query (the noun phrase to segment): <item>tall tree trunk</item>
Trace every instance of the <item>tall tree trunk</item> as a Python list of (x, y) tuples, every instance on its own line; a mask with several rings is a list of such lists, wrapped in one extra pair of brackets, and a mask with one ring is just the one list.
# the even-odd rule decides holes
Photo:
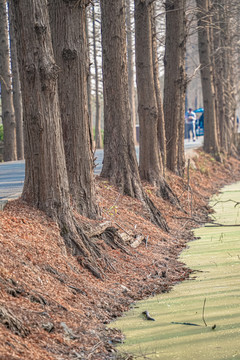
[(165, 230), (169, 229), (163, 217), (143, 191), (139, 175), (135, 149), (133, 138), (133, 130), (131, 120), (128, 90), (127, 61), (126, 48), (125, 11), (124, 0), (114, 1), (116, 0), (101, 0), (102, 20), (102, 37), (103, 59), (103, 78), (104, 100), (104, 161), (101, 176), (108, 179), (114, 184), (119, 187), (121, 192), (130, 196), (135, 197), (141, 200), (149, 212), (153, 222)]
[(13, 27), (15, 22), (13, 18), (12, 3), (10, 0), (9, 5), (9, 16), (10, 22), (9, 26), (10, 32), (10, 41), (11, 57), (12, 77), (13, 99), (14, 108), (16, 124), (16, 133), (17, 155), (18, 160), (24, 159), (24, 150), (23, 127), (23, 120), (22, 99), (21, 88), (19, 74), (19, 70), (17, 52), (16, 44), (15, 31)]
[(136, 137), (136, 115), (135, 96), (134, 75), (133, 51), (132, 31), (132, 27), (131, 22), (132, 18), (131, 15), (130, 0), (126, 0), (126, 15), (127, 37), (127, 54), (128, 76), (128, 86), (129, 94), (130, 106), (133, 129), (134, 144), (138, 143), (137, 142)]
[(88, 63), (88, 67), (87, 86), (88, 108), (89, 119), (89, 123), (91, 134), (91, 140), (93, 145), (93, 149), (95, 149), (95, 142), (93, 134), (93, 126), (92, 107), (92, 80), (91, 73), (90, 54), (90, 48), (89, 29), (89, 12), (87, 8), (86, 13), (86, 20), (85, 24), (86, 34), (87, 45)]
[(158, 125), (158, 110), (155, 89), (153, 67), (152, 44), (151, 13), (152, 5), (148, 5), (148, 1), (143, 1), (135, 0), (135, 35), (136, 57), (136, 71), (137, 81), (138, 103), (138, 109), (140, 129), (140, 137), (139, 142), (140, 146), (139, 155), (139, 169), (141, 179), (145, 180), (159, 188), (160, 178), (163, 174), (162, 161), (159, 149), (157, 133)]
[(166, 12), (166, 30), (165, 53), (164, 63), (165, 67), (164, 84), (164, 109), (167, 149), (167, 165), (168, 169), (182, 176), (184, 171), (185, 162), (184, 149), (184, 115), (185, 111), (184, 107), (185, 101), (186, 84), (185, 67), (185, 54), (186, 32), (186, 25), (185, 14), (186, 0), (166, 0), (165, 4)]
[(158, 110), (158, 121), (157, 125), (158, 141), (160, 149), (162, 159), (163, 169), (163, 173), (165, 173), (166, 161), (166, 143), (165, 128), (165, 124), (163, 108), (161, 92), (159, 76), (160, 76), (159, 71), (159, 66), (157, 48), (157, 42), (156, 17), (155, 4), (153, 4), (152, 21), (152, 47), (153, 65), (154, 81), (156, 97)]
[(95, 9), (93, 4), (92, 6), (92, 19), (93, 39), (93, 54), (94, 58), (95, 78), (95, 129), (95, 140), (96, 148), (100, 149), (104, 146), (103, 145), (101, 130), (101, 113), (100, 109), (99, 88), (99, 77), (98, 70), (97, 53), (96, 38)]
[[(21, 60), (20, 67), (20, 74), (22, 87), (24, 120), (24, 129), (26, 142), (26, 173), (23, 194), (23, 199), (30, 204), (42, 210), (58, 222), (61, 232), (66, 244), (74, 255), (78, 255), (78, 260), (93, 270), (93, 266), (96, 267), (99, 250), (85, 235), (76, 223), (70, 204), (70, 196), (62, 133), (62, 128), (58, 92), (58, 75), (60, 71), (54, 60), (51, 37), (47, 0), (32, 0), (31, 2), (21, 1), (13, 1), (17, 30), (17, 41), (18, 53)], [(94, 274), (101, 276), (101, 272), (97, 270)]]
[(6, 0), (0, 0), (0, 75), (1, 89), (2, 111), (2, 117), (4, 133), (4, 150), (3, 157), (4, 161), (12, 161), (17, 159), (16, 144), (16, 127), (15, 116), (14, 112), (12, 90), (11, 84), (10, 63), (9, 51), (8, 30), (8, 20)]
[(98, 210), (96, 203), (93, 169), (93, 152), (91, 140), (91, 132), (87, 108), (88, 108), (87, 87), (88, 68), (87, 45), (85, 29), (86, 15), (85, 5), (74, 2), (67, 2), (63, 0), (51, 0), (49, 3), (49, 8), (51, 23), (53, 48), (57, 65), (60, 67), (58, 86), (65, 152), (69, 184), (73, 202), (77, 210), (83, 215), (92, 218), (96, 217)]
[(213, 81), (211, 64), (210, 51), (209, 23), (206, 24), (206, 21), (210, 21), (210, 18), (208, 17), (209, 11), (209, 0), (196, 0), (197, 5), (198, 33), (199, 55), (200, 62), (201, 66), (201, 77), (203, 97), (204, 111), (204, 150), (208, 153), (212, 153), (219, 161), (219, 147), (217, 135), (216, 115), (215, 106), (215, 97)]

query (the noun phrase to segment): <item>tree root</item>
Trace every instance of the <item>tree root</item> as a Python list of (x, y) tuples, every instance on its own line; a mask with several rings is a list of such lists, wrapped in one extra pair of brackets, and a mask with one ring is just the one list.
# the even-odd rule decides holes
[(13, 333), (18, 335), (24, 338), (30, 334), (30, 330), (25, 326), (23, 324), (17, 317), (4, 307), (2, 306), (0, 306), (0, 321), (6, 328), (10, 329)]
[(77, 256), (77, 260), (82, 266), (86, 268), (96, 277), (100, 279), (104, 280), (105, 274), (105, 270), (109, 270), (116, 271), (111, 262), (111, 260), (104, 250), (100, 243), (101, 239), (108, 246), (109, 246), (113, 249), (120, 249), (124, 252), (130, 255), (130, 253), (124, 245), (124, 242), (121, 237), (118, 233), (118, 229), (114, 227), (102, 227), (102, 231), (99, 226), (96, 230), (92, 229), (89, 233), (85, 233), (81, 228), (75, 219), (73, 221), (69, 222), (67, 227), (65, 222), (65, 224), (61, 224), (61, 234), (65, 242), (65, 244), (71, 251), (72, 255)]
[(163, 230), (167, 232), (169, 232), (169, 228), (165, 219), (161, 213), (156, 207), (150, 198), (145, 194), (144, 200), (144, 204), (150, 215), (151, 222), (158, 226), (159, 227)]

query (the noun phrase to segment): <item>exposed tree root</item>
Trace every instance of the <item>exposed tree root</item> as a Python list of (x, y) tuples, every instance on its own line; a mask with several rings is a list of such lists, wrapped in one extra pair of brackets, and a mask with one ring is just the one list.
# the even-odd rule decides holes
[(101, 244), (101, 239), (108, 246), (109, 246), (113, 249), (120, 249), (124, 252), (130, 255), (130, 253), (124, 245), (124, 242), (121, 237), (118, 233), (118, 229), (114, 227), (99, 227), (95, 230), (90, 231), (89, 234), (84, 232), (79, 225), (76, 220), (72, 220), (66, 227), (66, 221), (65, 224), (61, 224), (61, 234), (65, 242), (65, 244), (70, 250), (73, 255), (77, 256), (78, 261), (81, 265), (89, 270), (95, 276), (103, 280), (105, 276), (105, 271), (110, 270), (115, 271), (110, 259), (106, 254), (106, 252)]
[(165, 219), (161, 213), (156, 207), (150, 198), (145, 194), (144, 199), (144, 204), (150, 215), (151, 222), (158, 226), (162, 229), (167, 232), (169, 232), (169, 228)]
[(25, 337), (30, 334), (30, 330), (25, 326), (23, 324), (17, 317), (4, 307), (2, 306), (0, 306), (0, 321), (3, 325), (9, 329), (15, 334), (16, 334), (22, 337)]

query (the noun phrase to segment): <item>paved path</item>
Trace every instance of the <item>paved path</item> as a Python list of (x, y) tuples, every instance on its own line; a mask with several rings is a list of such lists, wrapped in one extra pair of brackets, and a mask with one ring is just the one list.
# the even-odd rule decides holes
[[(10, 162), (0, 163), (0, 203), (2, 203), (9, 199), (13, 199), (18, 198), (21, 194), (23, 186), (25, 174), (25, 163), (23, 159), (22, 161), (18, 161)], [(98, 175), (100, 174), (102, 166), (103, 154), (103, 150), (96, 150), (95, 156), (97, 158), (95, 162), (96, 166), (93, 172)], [(200, 138), (195, 142), (185, 140), (185, 149), (186, 153), (190, 153), (193, 151), (190, 149), (195, 149), (201, 146), (204, 139)], [(136, 147), (137, 159), (139, 156), (139, 149), (140, 148)]]

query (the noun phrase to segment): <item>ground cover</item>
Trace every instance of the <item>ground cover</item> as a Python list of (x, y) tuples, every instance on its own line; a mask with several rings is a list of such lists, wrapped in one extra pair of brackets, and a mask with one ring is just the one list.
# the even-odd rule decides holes
[[(165, 233), (151, 223), (147, 214), (139, 201), (120, 195), (115, 188), (106, 181), (97, 177), (97, 188), (99, 205), (102, 210), (102, 217), (98, 224), (108, 221), (122, 232), (142, 236), (143, 240), (136, 249), (126, 244), (126, 251), (108, 246), (102, 239), (95, 239), (105, 250), (109, 258), (109, 266), (106, 270), (104, 280), (97, 279), (78, 263), (77, 259), (67, 254), (57, 226), (41, 212), (28, 206), (19, 200), (9, 202), (0, 216), (0, 345), (1, 359), (17, 360), (22, 359), (36, 360), (41, 359), (90, 359), (99, 360), (117, 358), (115, 344), (122, 340), (122, 335), (118, 330), (108, 330), (107, 324), (127, 310), (134, 302), (152, 295), (168, 291), (176, 283), (188, 277), (191, 271), (178, 260), (178, 256), (189, 240), (194, 238), (192, 229), (207, 220), (210, 210), (207, 204), (210, 196), (226, 183), (233, 182), (240, 179), (240, 162), (233, 158), (226, 160), (221, 164), (199, 150), (197, 155), (191, 161), (184, 180), (167, 172), (167, 180), (180, 199), (181, 209), (155, 196), (155, 189), (144, 183), (145, 190), (166, 218), (170, 227), (170, 233)], [(95, 223), (79, 216), (79, 220), (86, 229)]]

